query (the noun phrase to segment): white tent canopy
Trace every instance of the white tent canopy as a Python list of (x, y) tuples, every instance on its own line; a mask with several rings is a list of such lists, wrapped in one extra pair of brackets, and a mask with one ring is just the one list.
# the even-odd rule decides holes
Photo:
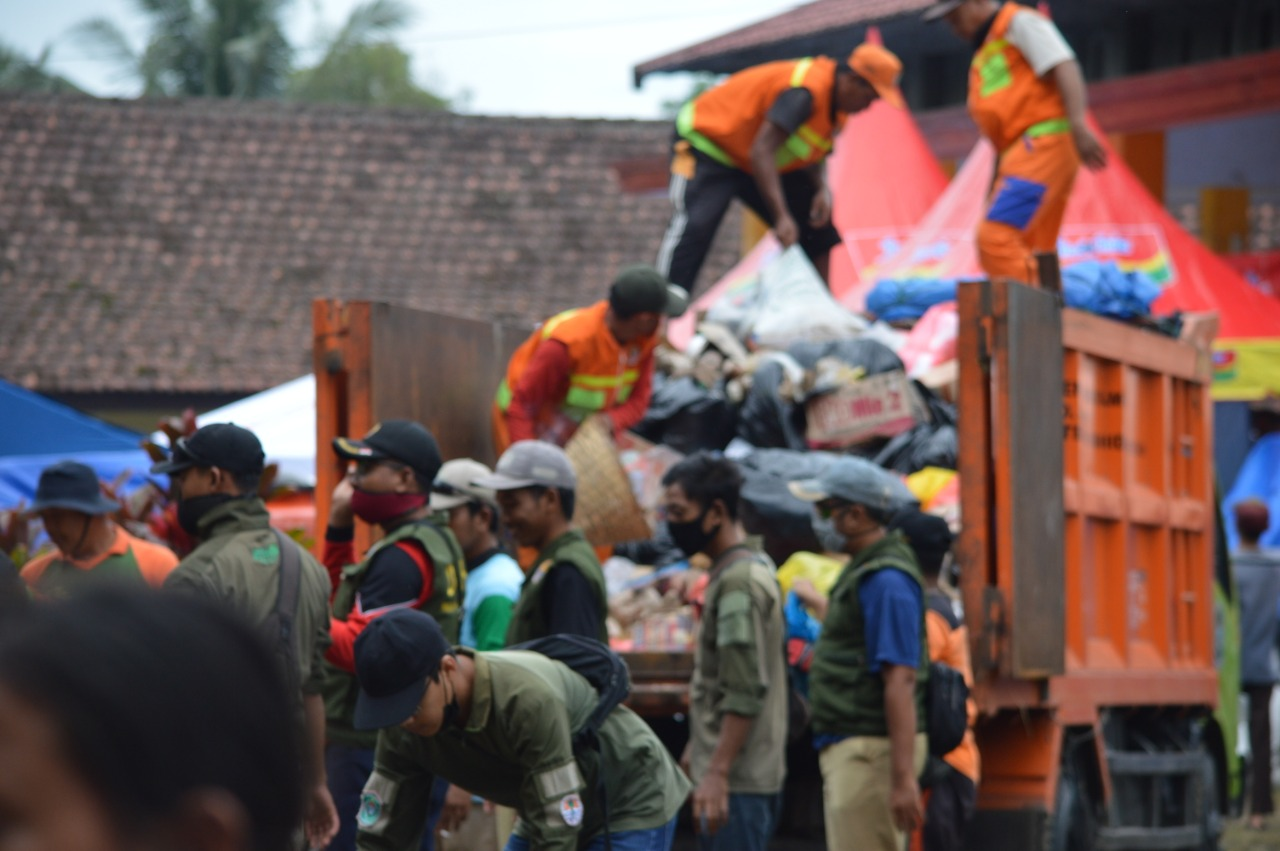
[[(253, 431), (262, 442), (267, 462), (278, 464), (277, 484), (314, 488), (316, 445), (315, 381), (313, 375), (309, 374), (197, 416), (197, 425), (202, 426), (212, 423), (231, 422)], [(158, 432), (152, 436), (156, 442), (165, 445), (168, 439)]]

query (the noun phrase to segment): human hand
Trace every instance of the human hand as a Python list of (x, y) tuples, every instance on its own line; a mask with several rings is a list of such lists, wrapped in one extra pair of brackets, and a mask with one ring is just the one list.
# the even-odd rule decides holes
[(307, 799), (304, 823), (304, 831), (310, 848), (323, 848), (327, 846), (339, 830), (339, 818), (332, 797), (325, 783), (320, 783), (311, 789)]
[(354, 515), (351, 505), (354, 488), (349, 476), (344, 476), (334, 488), (331, 498), (329, 517), (329, 525), (340, 528), (351, 527), (354, 523)]
[(727, 823), (729, 804), (727, 778), (725, 774), (714, 770), (708, 770), (693, 793), (693, 813), (695, 828), (698, 832), (713, 835)]
[(455, 785), (450, 785), (445, 800), (437, 826), (438, 830), (451, 832), (457, 830), (470, 815), (471, 807), (471, 794), (465, 790)]
[(830, 223), (832, 212), (832, 198), (829, 188), (824, 184), (818, 188), (811, 204), (809, 222), (813, 227), (822, 227)]
[(799, 229), (797, 224), (793, 218), (787, 213), (780, 217), (774, 226), (774, 231), (777, 238), (784, 248), (790, 247), (798, 242), (799, 238)]
[(920, 800), (920, 793), (917, 781), (912, 777), (908, 777), (905, 781), (894, 782), (889, 801), (893, 820), (898, 829), (908, 833), (919, 828), (923, 822), (923, 811)]
[(1090, 169), (1095, 171), (1104, 168), (1107, 162), (1107, 154), (1101, 142), (1097, 137), (1087, 126), (1079, 125), (1072, 128), (1072, 136), (1081, 162)]

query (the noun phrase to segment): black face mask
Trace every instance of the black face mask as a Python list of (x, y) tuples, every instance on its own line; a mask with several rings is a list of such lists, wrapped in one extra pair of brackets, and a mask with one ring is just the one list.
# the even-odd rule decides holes
[(199, 537), (198, 524), (201, 518), (211, 510), (227, 502), (242, 497), (221, 493), (213, 493), (188, 499), (181, 499), (177, 506), (177, 520), (182, 529), (189, 535), (193, 537)]
[(708, 512), (704, 510), (696, 519), (680, 523), (668, 521), (667, 525), (670, 536), (677, 547), (688, 556), (704, 551), (705, 547), (718, 535), (722, 524), (716, 524), (709, 532), (702, 528)]
[[(452, 684), (450, 681), (451, 691), (451, 697), (449, 702), (445, 706), (442, 717), (442, 729), (446, 728), (450, 728), (456, 725), (459, 712), (459, 708), (456, 693), (456, 689), (452, 689)], [(446, 678), (442, 674), (441, 680), (442, 684)]]

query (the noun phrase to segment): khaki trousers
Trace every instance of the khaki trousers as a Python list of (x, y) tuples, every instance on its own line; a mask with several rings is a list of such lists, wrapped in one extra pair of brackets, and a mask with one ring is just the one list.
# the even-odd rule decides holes
[[(905, 851), (908, 836), (894, 825), (889, 803), (891, 788), (890, 740), (886, 738), (860, 736), (848, 738), (827, 747), (820, 754), (820, 768), (823, 780), (824, 817), (828, 851)], [(927, 735), (917, 733), (914, 744), (915, 772), (918, 777), (924, 766), (928, 750)]]

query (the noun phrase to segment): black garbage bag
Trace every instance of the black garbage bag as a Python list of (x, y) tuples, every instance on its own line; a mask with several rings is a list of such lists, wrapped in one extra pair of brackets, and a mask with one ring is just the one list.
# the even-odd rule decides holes
[(739, 437), (756, 447), (801, 450), (806, 449), (804, 409), (783, 398), (779, 391), (785, 375), (784, 367), (779, 363), (771, 361), (759, 366), (753, 374), (751, 387), (739, 410), (736, 431)]
[(819, 475), (840, 456), (826, 452), (802, 452), (785, 449), (761, 449), (753, 452), (739, 462), (744, 481), (740, 494), (741, 518), (747, 533), (763, 536), (765, 550), (779, 565), (797, 551), (822, 551), (812, 529), (812, 505), (793, 496), (788, 487), (790, 481)]
[(953, 470), (957, 468), (958, 445), (956, 427), (950, 424), (921, 423), (891, 439), (874, 459), (877, 464), (900, 474), (909, 475), (927, 467), (938, 467)]
[(913, 384), (927, 408), (929, 415), (929, 421), (936, 426), (949, 425), (953, 426), (958, 423), (956, 406), (942, 398), (934, 391), (917, 380), (913, 380)]
[(847, 339), (822, 342), (803, 341), (792, 344), (787, 352), (806, 369), (812, 369), (820, 359), (834, 357), (851, 366), (864, 368), (868, 376), (903, 369), (903, 362), (891, 349), (879, 341), (871, 339)]
[(725, 397), (722, 384), (712, 389), (705, 388), (689, 377), (671, 379), (655, 375), (652, 398), (646, 415), (631, 431), (651, 442), (666, 445), (686, 455), (701, 450), (719, 450), (724, 448), (734, 437), (737, 412), (734, 405)]

